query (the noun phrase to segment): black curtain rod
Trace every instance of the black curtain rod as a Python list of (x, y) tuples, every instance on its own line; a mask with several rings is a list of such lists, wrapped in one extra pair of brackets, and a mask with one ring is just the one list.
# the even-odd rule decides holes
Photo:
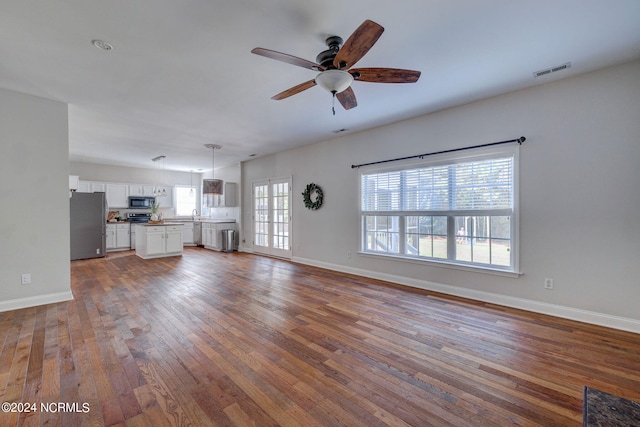
[(466, 147), (446, 150), (435, 152), (428, 153), (385, 160), (367, 163), (360, 164), (350, 166), (353, 168), (359, 168), (365, 166), (373, 165), (404, 160), (416, 158), (421, 158), (434, 155), (455, 152), (472, 149), (516, 142), (521, 145), (526, 139), (523, 135), (519, 138), (509, 140), (490, 143)]

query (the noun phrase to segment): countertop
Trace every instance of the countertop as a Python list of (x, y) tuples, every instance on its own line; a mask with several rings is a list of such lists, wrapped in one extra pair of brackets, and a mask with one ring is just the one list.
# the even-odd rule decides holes
[(107, 222), (108, 225), (124, 224), (139, 225), (159, 225), (170, 224), (174, 225), (178, 224), (180, 225), (184, 225), (184, 223), (236, 223), (236, 219), (214, 219), (216, 218), (199, 219), (191, 220), (193, 219), (175, 218), (165, 218), (163, 224), (149, 224), (137, 222), (122, 221), (114, 222)]
[(147, 227), (160, 226), (167, 226), (184, 225), (184, 222), (183, 222), (163, 221), (165, 222), (157, 223), (136, 223), (136, 225), (141, 226)]
[(205, 218), (197, 219), (193, 220), (189, 218), (185, 219), (186, 218), (165, 218), (164, 221), (167, 222), (180, 222), (185, 223), (183, 222), (206, 223), (235, 223), (236, 221), (235, 219)]

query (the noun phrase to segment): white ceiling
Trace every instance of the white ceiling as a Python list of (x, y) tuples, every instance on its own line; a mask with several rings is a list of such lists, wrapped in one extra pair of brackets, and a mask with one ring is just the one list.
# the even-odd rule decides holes
[[(80, 0), (0, 0), (0, 87), (69, 103), (70, 160), (154, 169), (152, 158), (164, 154), (167, 170), (211, 170), (211, 151), (202, 146), (211, 142), (224, 147), (216, 152), (216, 168), (270, 153), (336, 137), (335, 130), (358, 131), (491, 96), (631, 60), (640, 56), (640, 1), (636, 0), (387, 0), (217, 0), (122, 0), (102, 1)], [(269, 98), (279, 92), (315, 77), (313, 71), (251, 54), (253, 47), (264, 47), (314, 61), (328, 35), (347, 37), (367, 18), (385, 27), (385, 33), (357, 66), (406, 68), (423, 71), (416, 84), (393, 84), (353, 83), (359, 106), (346, 112), (336, 103), (336, 116), (331, 115), (332, 96), (317, 86), (280, 102)], [(570, 62), (572, 68), (535, 79), (532, 72)], [(90, 43), (97, 38), (112, 44), (113, 51), (101, 51)]]

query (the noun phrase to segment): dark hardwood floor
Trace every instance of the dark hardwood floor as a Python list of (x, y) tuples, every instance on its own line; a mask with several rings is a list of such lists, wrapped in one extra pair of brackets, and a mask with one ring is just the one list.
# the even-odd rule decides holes
[(237, 426), (410, 426), (484, 426), (501, 425), (580, 426), (584, 385), (634, 400), (640, 400), (640, 335), (618, 331), (394, 285), (255, 255), (219, 253), (191, 247), (180, 257), (142, 261), (131, 252), (111, 254), (105, 259), (73, 261), (71, 267), (74, 301), (0, 313), (0, 394), (3, 402), (37, 405), (34, 412), (0, 412), (0, 425)]

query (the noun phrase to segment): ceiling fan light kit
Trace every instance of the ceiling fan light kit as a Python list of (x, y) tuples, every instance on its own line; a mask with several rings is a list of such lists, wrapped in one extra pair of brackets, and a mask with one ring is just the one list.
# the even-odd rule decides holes
[(317, 63), (283, 53), (263, 48), (254, 48), (251, 52), (255, 54), (301, 67), (320, 72), (315, 79), (301, 83), (273, 96), (273, 100), (282, 100), (317, 85), (333, 94), (344, 108), (348, 110), (357, 106), (356, 98), (351, 85), (354, 80), (377, 83), (415, 83), (420, 77), (420, 71), (389, 68), (371, 68), (351, 69), (370, 49), (377, 41), (384, 31), (383, 27), (370, 20), (365, 20), (343, 44), (343, 40), (338, 36), (331, 36), (326, 39), (326, 43), (329, 48), (316, 56)]
[(324, 89), (333, 94), (340, 93), (349, 88), (354, 79), (352, 75), (345, 71), (335, 69), (331, 69), (322, 72), (316, 76), (315, 82)]

